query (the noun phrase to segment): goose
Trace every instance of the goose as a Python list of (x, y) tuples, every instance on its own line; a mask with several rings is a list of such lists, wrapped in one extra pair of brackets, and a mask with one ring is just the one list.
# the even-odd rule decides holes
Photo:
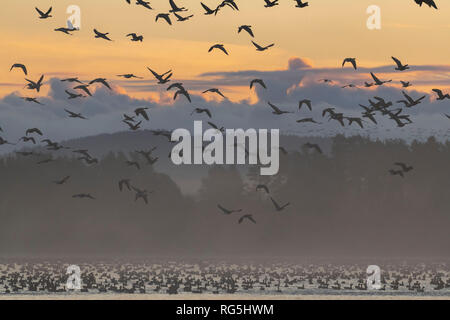
[(170, 17), (168, 13), (160, 13), (156, 15), (155, 22), (156, 22), (160, 19), (164, 19), (169, 25), (173, 25), (172, 24)]
[(110, 90), (112, 90), (112, 89), (108, 83), (105, 78), (97, 78), (89, 82), (89, 85), (91, 85), (95, 83), (99, 83), (105, 86), (106, 87)]
[(423, 3), (427, 4), (430, 8), (438, 9), (436, 3), (435, 4), (434, 0), (415, 0), (416, 3), (421, 7)]
[(10, 73), (13, 69), (17, 68), (21, 69), (25, 75), (28, 75), (27, 69), (25, 65), (20, 63), (16, 63), (12, 65), (10, 69)]
[(149, 121), (149, 117), (146, 111), (147, 110), (150, 108), (146, 107), (141, 107), (136, 109), (135, 108), (135, 112), (134, 110), (136, 116), (142, 116), (145, 120)]
[(171, 70), (168, 71), (162, 74), (161, 75), (157, 73), (148, 67), (147, 68), (154, 76), (158, 81), (158, 84), (164, 84), (170, 81), (171, 80), (169, 80), (172, 75)]
[(274, 6), (279, 5), (278, 0), (274, 0), (272, 1), (268, 0), (264, 0), (265, 2), (265, 3), (264, 7), (269, 8)]
[(346, 58), (343, 60), (342, 67), (344, 67), (346, 63), (351, 63), (354, 69), (357, 70), (357, 67), (356, 58)]
[(108, 36), (109, 33), (102, 33), (95, 29), (93, 29), (93, 30), (95, 34), (95, 38), (98, 38), (103, 39), (108, 41), (112, 41)]
[(67, 176), (63, 178), (60, 180), (54, 181), (52, 182), (58, 185), (62, 185), (66, 183), (70, 178), (70, 176)]
[(406, 164), (402, 162), (397, 162), (393, 164), (397, 165), (395, 166), (400, 166), (403, 171), (404, 172), (406, 173), (414, 169), (414, 167), (413, 166), (409, 166)]
[(252, 26), (248, 25), (242, 25), (238, 27), (238, 34), (242, 32), (240, 31), (245, 31), (253, 38), (254, 38), (254, 34), (252, 28)]
[(211, 9), (203, 3), (201, 1), (201, 5), (205, 11), (204, 15), (208, 15), (217, 14), (218, 10), (219, 10), (218, 8), (214, 10)]
[(140, 129), (140, 125), (142, 124), (142, 121), (141, 121), (137, 123), (132, 123), (126, 120), (122, 120), (124, 123), (128, 125), (130, 130), (132, 131), (136, 131)]
[(181, 16), (178, 14), (174, 12), (173, 14), (174, 14), (177, 19), (177, 21), (181, 22), (186, 21), (193, 17), (194, 16), (193, 14), (186, 16), (182, 17), (184, 16)]
[(81, 193), (83, 194), (76, 194), (72, 196), (72, 198), (87, 199), (95, 200), (95, 196), (94, 198), (91, 194), (87, 194)]
[(29, 82), (27, 85), (27, 89), (29, 89), (34, 90), (34, 89), (38, 92), (40, 92), (40, 88), (41, 88), (44, 77), (44, 75), (43, 74), (37, 82), (31, 81), (33, 80), (25, 79), (25, 80)]
[(87, 120), (87, 118), (86, 118), (80, 113), (75, 113), (69, 110), (65, 109), (63, 110), (66, 111), (69, 115), (70, 118), (77, 118), (85, 120)]
[(246, 219), (256, 224), (256, 222), (253, 217), (254, 216), (250, 214), (246, 214), (246, 215), (241, 216), (238, 221), (239, 225), (240, 224)]
[(131, 34), (127, 34), (126, 37), (131, 37), (130, 41), (136, 42), (138, 41), (142, 42), (143, 40), (143, 36), (141, 35), (138, 36), (136, 33), (129, 33)]
[(304, 103), (307, 106), (310, 111), (312, 111), (312, 101), (308, 99), (304, 99), (299, 102), (299, 109), (300, 111)]
[(46, 19), (52, 17), (50, 14), (52, 10), (52, 7), (49, 8), (45, 13), (38, 8), (36, 6), (35, 9), (39, 14), (39, 19)]
[(227, 55), (229, 55), (223, 44), (216, 44), (212, 46), (211, 46), (208, 51), (209, 52), (213, 51), (214, 49), (218, 49), (222, 51)]
[(296, 4), (295, 7), (299, 8), (303, 8), (309, 6), (309, 3), (307, 2), (303, 3), (302, 0), (295, 0)]
[(257, 51), (261, 51), (259, 52), (265, 51), (274, 46), (276, 44), (272, 44), (262, 47), (264, 46), (261, 46), (253, 41), (252, 42), (254, 46), (255, 46)]
[(187, 100), (191, 103), (192, 101), (190, 96), (188, 92), (186, 92), (188, 91), (184, 89), (180, 89), (176, 91), (174, 95), (173, 99), (176, 100), (177, 96), (180, 95), (180, 94), (185, 96)]
[(187, 9), (183, 7), (178, 7), (174, 1), (175, 0), (169, 0), (169, 3), (171, 7), (171, 11), (170, 9), (169, 12), (174, 13), (178, 12), (187, 11)]
[(263, 184), (260, 184), (256, 186), (256, 191), (263, 190), (268, 194), (270, 194), (269, 190), (267, 186)]
[(395, 70), (400, 71), (404, 71), (410, 69), (408, 65), (403, 65), (401, 61), (398, 59), (392, 56), (391, 58), (393, 59), (397, 66), (395, 69)]
[(283, 111), (276, 106), (274, 105), (270, 102), (268, 102), (269, 106), (273, 109), (273, 112), (272, 113), (276, 115), (281, 115), (290, 113), (294, 113), (293, 112), (287, 111)]
[(265, 89), (267, 89), (266, 85), (262, 79), (253, 79), (252, 81), (251, 79), (250, 85), (250, 89), (252, 89), (255, 84), (259, 84), (261, 86)]
[(280, 206), (271, 196), (270, 198), (277, 212), (280, 212), (290, 205), (290, 203), (289, 202), (285, 204), (282, 206)]
[(446, 94), (444, 95), (442, 91), (443, 90), (437, 89), (432, 89), (432, 91), (436, 93), (438, 96), (437, 100), (441, 101), (446, 99), (450, 99), (450, 94)]
[(242, 209), (232, 210), (227, 209), (222, 206), (219, 204), (216, 206), (226, 215), (230, 215), (230, 214), (242, 212)]
[(319, 145), (317, 144), (315, 144), (307, 142), (302, 146), (308, 149), (313, 149), (317, 151), (318, 153), (323, 154), (323, 153)]
[(33, 102), (40, 105), (44, 105), (42, 103), (37, 100), (37, 98), (27, 97), (22, 97), (20, 98), (28, 102)]
[(118, 184), (119, 186), (119, 190), (122, 191), (124, 186), (127, 187), (128, 190), (131, 191), (130, 180), (131, 179), (124, 179), (120, 180)]
[(75, 89), (82, 90), (87, 94), (90, 96), (92, 96), (92, 95), (88, 88), (89, 85), (80, 85), (73, 88)]
[(150, 10), (154, 10), (153, 9), (150, 5), (150, 2), (141, 0), (137, 0), (136, 3), (136, 5), (140, 5)]
[(215, 93), (226, 99), (226, 97), (222, 94), (220, 90), (216, 88), (213, 88), (206, 90), (202, 92), (204, 94), (209, 92), (210, 93)]
[(68, 99), (84, 98), (85, 96), (82, 94), (76, 94), (71, 92), (67, 90), (65, 90), (66, 94), (68, 94)]
[(195, 113), (199, 114), (204, 113), (206, 113), (210, 119), (211, 117), (212, 119), (212, 115), (209, 109), (205, 108), (196, 108), (192, 111), (191, 115), (193, 115)]
[(29, 128), (31, 129), (27, 129), (25, 134), (28, 136), (30, 134), (34, 134), (34, 133), (39, 135), (42, 136), (43, 134), (41, 130), (37, 128)]

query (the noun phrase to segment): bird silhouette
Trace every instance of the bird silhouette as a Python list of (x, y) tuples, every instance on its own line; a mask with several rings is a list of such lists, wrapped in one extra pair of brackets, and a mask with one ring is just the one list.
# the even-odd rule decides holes
[(254, 46), (255, 46), (257, 51), (261, 51), (259, 52), (265, 51), (274, 46), (276, 44), (272, 44), (265, 46), (261, 46), (253, 41), (252, 42)]
[(208, 52), (212, 52), (214, 49), (218, 49), (222, 51), (227, 55), (229, 55), (223, 44), (216, 44), (212, 46), (211, 46), (208, 51)]
[(255, 79), (251, 81), (250, 84), (250, 89), (252, 89), (255, 84), (259, 84), (260, 85), (265, 89), (267, 89), (266, 85), (263, 80), (259, 79)]
[(308, 149), (312, 149), (316, 150), (319, 154), (323, 154), (323, 153), (319, 145), (317, 144), (315, 144), (307, 142), (302, 146)]
[(142, 0), (137, 0), (136, 3), (136, 5), (139, 5), (144, 7), (150, 10), (154, 10), (153, 9), (150, 5), (150, 2)]
[(277, 212), (280, 212), (284, 210), (284, 209), (290, 205), (290, 203), (289, 202), (281, 206), (271, 197), (270, 198)]
[(25, 65), (24, 64), (16, 63), (11, 66), (10, 70), (11, 72), (14, 68), (18, 68), (22, 70), (25, 75), (29, 74), (27, 73), (27, 69)]
[(42, 131), (40, 129), (36, 128), (29, 128), (31, 129), (27, 129), (25, 134), (28, 136), (28, 135), (33, 134), (37, 134), (41, 136), (43, 135)]
[(170, 70), (162, 74), (159, 74), (154, 71), (148, 67), (147, 68), (154, 76), (158, 81), (158, 84), (164, 84), (170, 81), (169, 79), (170, 79), (172, 75), (171, 71), (173, 70)]
[(195, 113), (199, 114), (204, 113), (206, 113), (210, 119), (211, 117), (212, 119), (212, 114), (209, 109), (205, 108), (196, 108), (192, 111), (191, 115), (193, 115)]
[(427, 4), (428, 6), (433, 8), (438, 9), (438, 8), (435, 2), (433, 1), (435, 0), (415, 0), (416, 3), (420, 6), (422, 6), (423, 3)]
[(269, 189), (266, 185), (262, 184), (260, 184), (256, 186), (256, 191), (263, 190), (268, 194), (270, 194)]
[(67, 90), (64, 91), (68, 94), (68, 99), (82, 98), (86, 97), (82, 94), (76, 94), (71, 92)]
[(105, 86), (106, 87), (110, 90), (112, 90), (112, 89), (108, 83), (105, 78), (97, 78), (89, 82), (89, 85), (91, 85), (95, 83), (99, 83)]
[(129, 33), (131, 34), (127, 34), (126, 37), (131, 37), (130, 41), (136, 42), (138, 41), (143, 42), (143, 38), (144, 39), (142, 35), (139, 35), (139, 36), (135, 33)]
[(80, 85), (73, 88), (76, 89), (82, 90), (87, 94), (90, 96), (92, 96), (92, 95), (88, 88), (89, 85)]
[(379, 86), (381, 86), (386, 83), (391, 82), (393, 81), (391, 80), (385, 81), (381, 81), (381, 80), (377, 78), (373, 72), (370, 73), (375, 83), (374, 84), (374, 85)]
[(136, 109), (135, 108), (135, 112), (134, 110), (136, 116), (142, 116), (145, 120), (149, 121), (149, 117), (146, 111), (146, 110), (150, 108), (145, 107), (141, 107)]
[(35, 82), (33, 81), (28, 79), (24, 79), (29, 83), (27, 85), (27, 89), (33, 90), (37, 90), (35, 91), (40, 92), (40, 89), (43, 83), (44, 76), (43, 74), (37, 82)]
[(52, 17), (50, 14), (52, 10), (52, 7), (49, 8), (45, 13), (38, 8), (36, 6), (35, 9), (39, 14), (39, 19), (46, 19)]
[(183, 7), (178, 7), (174, 1), (175, 0), (169, 0), (169, 3), (171, 7), (171, 11), (170, 9), (169, 12), (174, 13), (178, 12), (187, 11), (187, 9)]
[(85, 120), (87, 120), (87, 118), (86, 118), (80, 113), (76, 113), (66, 109), (64, 109), (69, 115), (70, 118), (77, 118)]
[(408, 65), (403, 65), (401, 61), (398, 59), (394, 57), (390, 57), (393, 59), (397, 66), (395, 69), (395, 70), (400, 71), (404, 71), (410, 69)]
[(268, 0), (264, 0), (265, 2), (265, 3), (264, 7), (268, 8), (273, 7), (277, 5), (279, 5), (278, 0), (274, 0), (272, 1)]
[(304, 103), (307, 106), (310, 111), (312, 111), (312, 101), (308, 99), (304, 99), (299, 102), (299, 109), (300, 111)]
[(272, 113), (276, 115), (281, 115), (290, 113), (294, 113), (293, 112), (289, 111), (284, 111), (280, 109), (276, 106), (274, 105), (270, 102), (268, 102), (269, 106), (273, 109), (273, 112)]
[(201, 5), (205, 11), (204, 15), (208, 15), (217, 14), (218, 10), (219, 10), (218, 8), (214, 10), (211, 9), (203, 3), (201, 1)]
[(120, 180), (118, 184), (119, 186), (119, 190), (122, 191), (124, 186), (127, 187), (128, 190), (131, 191), (130, 180), (131, 179), (124, 179)]
[(397, 162), (393, 164), (397, 165), (395, 166), (400, 166), (403, 172), (407, 173), (408, 172), (414, 169), (414, 167), (413, 166), (409, 166), (406, 164), (402, 162)]
[(230, 215), (230, 214), (242, 212), (242, 209), (233, 210), (227, 209), (222, 206), (219, 204), (216, 206), (226, 215)]
[(354, 69), (357, 70), (357, 67), (356, 58), (346, 58), (343, 60), (342, 67), (344, 67), (346, 63), (351, 63)]
[(87, 194), (81, 193), (83, 194), (76, 194), (72, 196), (72, 198), (87, 199), (95, 200), (95, 196), (94, 198), (91, 194)]
[(95, 29), (93, 29), (93, 30), (95, 34), (95, 38), (98, 38), (103, 39), (108, 41), (112, 41), (108, 36), (109, 33), (102, 33)]
[(304, 2), (303, 4), (302, 0), (295, 0), (296, 4), (295, 7), (299, 8), (303, 8), (309, 6), (309, 3), (308, 2)]
[(238, 33), (242, 33), (240, 32), (243, 31), (243, 30), (247, 32), (252, 38), (254, 38), (254, 34), (252, 30), (252, 27), (249, 25), (242, 25), (238, 27)]
[(239, 225), (240, 224), (246, 219), (256, 224), (256, 222), (253, 217), (254, 216), (250, 214), (246, 214), (246, 215), (241, 216), (238, 221)]
[(436, 93), (438, 96), (437, 100), (441, 101), (446, 99), (450, 99), (450, 94), (446, 94), (444, 95), (442, 91), (443, 90), (437, 89), (432, 89), (432, 91)]
[(194, 15), (182, 16), (178, 14), (175, 12), (173, 13), (177, 19), (177, 21), (181, 22), (186, 21), (193, 17)]
[(70, 176), (67, 176), (63, 178), (60, 180), (54, 181), (52, 182), (58, 185), (62, 185), (66, 183), (70, 178)]
[(169, 25), (173, 25), (172, 24), (170, 17), (170, 14), (166, 13), (160, 13), (156, 15), (155, 22), (156, 22), (160, 19), (164, 19)]
[(226, 98), (221, 92), (218, 88), (212, 88), (207, 90), (206, 90), (202, 92), (204, 94), (209, 92), (210, 93), (215, 93), (226, 99)]

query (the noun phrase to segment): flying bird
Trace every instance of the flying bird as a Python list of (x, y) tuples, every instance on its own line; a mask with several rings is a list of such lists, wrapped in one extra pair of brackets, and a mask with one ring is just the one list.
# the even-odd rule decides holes
[(35, 7), (36, 11), (38, 12), (40, 16), (39, 15), (39, 19), (46, 19), (52, 17), (50, 14), (52, 10), (52, 7), (49, 8), (45, 13), (39, 9), (40, 8)]
[(33, 81), (28, 79), (24, 79), (29, 83), (27, 85), (27, 89), (33, 90), (37, 90), (35, 91), (40, 92), (40, 89), (43, 83), (44, 76), (43, 74), (37, 82), (35, 82)]
[(377, 78), (373, 72), (370, 73), (375, 83), (374, 85), (379, 86), (381, 86), (386, 83), (391, 82), (393, 81), (391, 80), (385, 81), (381, 81), (381, 80)]
[(162, 74), (159, 74), (154, 71), (148, 67), (147, 68), (154, 76), (158, 81), (158, 84), (164, 84), (170, 81), (171, 80), (169, 80), (172, 75), (172, 70), (170, 70)]
[(423, 3), (427, 4), (430, 8), (432, 7), (436, 9), (438, 9), (436, 3), (435, 4), (434, 0), (415, 0), (416, 3), (421, 7)]
[(150, 10), (154, 10), (153, 9), (150, 5), (150, 2), (142, 0), (137, 0), (136, 3), (136, 5), (140, 5)]
[(95, 198), (90, 194), (76, 194), (72, 196), (72, 198), (87, 199), (95, 200)]
[(263, 190), (268, 194), (270, 194), (269, 190), (267, 186), (263, 184), (260, 184), (256, 186), (256, 191)]
[(250, 214), (246, 214), (246, 215), (241, 216), (239, 220), (238, 221), (239, 225), (240, 224), (246, 219), (247, 219), (252, 222), (256, 224), (256, 222), (253, 217), (254, 216)]
[(211, 117), (212, 119), (212, 115), (209, 109), (205, 108), (196, 108), (192, 111), (191, 115), (195, 113), (200, 114), (202, 113), (206, 113), (210, 119)]
[(269, 48), (274, 46), (276, 44), (272, 44), (262, 47), (264, 46), (261, 46), (253, 41), (252, 42), (253, 44), (256, 48), (256, 50), (261, 52), (269, 49)]
[(131, 191), (130, 180), (131, 179), (124, 179), (120, 180), (118, 184), (119, 186), (119, 190), (122, 191), (124, 186), (127, 187), (128, 190)]
[(395, 69), (395, 70), (400, 71), (404, 71), (410, 69), (408, 65), (403, 65), (401, 61), (398, 59), (392, 56), (391, 58), (393, 59), (397, 66)]
[(140, 41), (141, 43), (143, 40), (143, 36), (141, 35), (138, 36), (136, 33), (129, 33), (131, 34), (127, 34), (126, 37), (131, 37), (131, 39), (130, 40), (134, 42)]
[(83, 98), (86, 97), (82, 94), (77, 94), (70, 92), (67, 90), (64, 91), (69, 95), (68, 98), (69, 99)]
[(444, 95), (442, 91), (439, 89), (432, 89), (432, 91), (436, 93), (438, 96), (437, 100), (441, 101), (446, 99), (450, 99), (450, 94), (446, 94)]
[(187, 9), (183, 7), (178, 7), (174, 1), (175, 0), (169, 0), (169, 3), (171, 7), (171, 11), (170, 9), (169, 12), (174, 13), (178, 12), (187, 11)]
[(308, 149), (312, 149), (316, 150), (319, 154), (323, 154), (323, 152), (319, 145), (318, 144), (308, 143), (310, 142), (306, 143), (302, 146)]
[(208, 51), (209, 52), (210, 52), (215, 49), (218, 49), (222, 51), (227, 55), (229, 55), (223, 44), (216, 44), (212, 46), (211, 46)]
[(226, 99), (226, 98), (221, 92), (218, 88), (212, 88), (207, 90), (206, 90), (202, 92), (204, 94), (209, 92), (211, 93), (215, 93)]
[(95, 34), (95, 38), (100, 38), (108, 41), (112, 41), (108, 36), (109, 33), (102, 33), (98, 31), (95, 29), (93, 29), (93, 30)]
[(177, 19), (177, 21), (181, 22), (186, 21), (193, 17), (194, 16), (193, 14), (186, 16), (182, 16), (178, 14), (175, 12), (173, 13)]
[(247, 32), (251, 37), (254, 37), (254, 34), (251, 28), (253, 28), (249, 25), (243, 25), (238, 27), (238, 33), (242, 33), (240, 32), (243, 31), (243, 30)]
[(354, 69), (357, 70), (357, 67), (356, 58), (346, 58), (343, 60), (342, 67), (344, 67), (346, 63), (351, 63)]
[(88, 88), (89, 85), (80, 85), (73, 88), (76, 89), (82, 90), (87, 94), (90, 96), (92, 96), (92, 95)]
[(70, 111), (66, 109), (64, 109), (69, 115), (70, 118), (77, 118), (85, 120), (87, 120), (81, 113), (77, 113)]
[(263, 80), (259, 79), (255, 79), (251, 81), (250, 84), (250, 89), (252, 89), (255, 84), (259, 84), (260, 85), (265, 89), (267, 89), (266, 85)]
[(395, 165), (401, 167), (402, 171), (406, 173), (414, 169), (414, 167), (413, 166), (409, 166), (406, 164), (402, 162), (396, 162)]
[(218, 10), (219, 10), (218, 8), (214, 10), (211, 9), (203, 3), (201, 1), (201, 5), (205, 11), (204, 15), (208, 15), (217, 14)]
[(125, 164), (126, 162), (127, 166), (134, 166), (139, 170), (140, 170), (140, 166), (138, 162), (132, 161), (126, 161)]
[(307, 106), (310, 111), (312, 111), (312, 101), (308, 99), (304, 99), (299, 102), (299, 109), (300, 111), (304, 103)]
[(60, 180), (54, 181), (52, 182), (58, 185), (62, 185), (66, 183), (70, 178), (70, 176), (68, 176), (64, 177), (64, 178)]
[(272, 113), (276, 115), (284, 115), (282, 114), (294, 113), (289, 111), (284, 111), (278, 108), (278, 107), (274, 105), (270, 102), (268, 102), (269, 106), (273, 109), (273, 112)]
[(108, 83), (105, 78), (98, 78), (96, 79), (95, 79), (89, 82), (89, 85), (96, 83), (99, 83), (103, 85), (109, 89), (109, 90), (113, 90), (112, 89)]
[(303, 8), (309, 6), (309, 3), (308, 2), (304, 2), (303, 4), (302, 0), (295, 0), (296, 4), (295, 7), (299, 8)]
[(278, 0), (274, 0), (272, 1), (268, 0), (264, 0), (265, 2), (265, 3), (264, 7), (269, 8), (274, 6), (279, 5)]
[(27, 69), (25, 65), (24, 64), (16, 63), (12, 65), (10, 69), (11, 72), (14, 68), (18, 68), (22, 69), (22, 70), (25, 75), (29, 74), (27, 73)]
[(135, 111), (134, 111), (136, 116), (137, 116), (141, 115), (145, 120), (149, 121), (149, 117), (146, 111), (146, 110), (150, 109), (146, 107), (143, 107), (135, 109)]
[(233, 210), (227, 209), (223, 207), (219, 204), (216, 206), (226, 215), (230, 215), (230, 214), (242, 212), (242, 209)]
[(70, 83), (76, 82), (80, 84), (84, 84), (76, 77), (71, 78), (62, 79), (59, 81), (66, 82), (72, 82)]
[(120, 74), (122, 75), (117, 75), (118, 77), (122, 77), (126, 79), (136, 78), (139, 79), (144, 79), (141, 77), (136, 76), (133, 74)]
[(41, 136), (43, 135), (42, 131), (40, 129), (36, 128), (31, 128), (26, 130), (26, 135), (28, 136), (30, 134), (37, 134)]
[(172, 25), (172, 23), (169, 15), (171, 14), (165, 13), (158, 13), (160, 14), (156, 15), (155, 21), (156, 23), (159, 19), (163, 19), (170, 25)]
[(285, 204), (282, 206), (280, 206), (271, 196), (270, 198), (277, 212), (280, 212), (290, 205), (290, 203), (289, 202)]

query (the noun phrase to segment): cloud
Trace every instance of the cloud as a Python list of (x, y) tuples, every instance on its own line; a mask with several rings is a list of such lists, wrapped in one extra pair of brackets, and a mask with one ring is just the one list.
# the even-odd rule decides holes
[[(343, 128), (336, 122), (322, 118), (322, 110), (327, 107), (332, 107), (348, 116), (361, 116), (360, 104), (367, 105), (369, 99), (377, 95), (394, 102), (403, 99), (402, 89), (394, 86), (386, 86), (371, 88), (342, 89), (340, 85), (358, 77), (365, 81), (368, 71), (362, 68), (358, 71), (348, 68), (325, 69), (312, 67), (306, 59), (290, 58), (287, 69), (270, 71), (247, 70), (232, 72), (214, 72), (200, 75), (200, 79), (182, 81), (189, 90), (199, 90), (212, 87), (244, 86), (248, 92), (248, 98), (237, 102), (219, 98), (213, 101), (207, 100), (208, 96), (192, 92), (192, 105), (182, 96), (173, 102), (173, 92), (166, 91), (166, 86), (156, 85), (155, 81), (147, 83), (152, 92), (151, 98), (141, 99), (133, 98), (126, 94), (128, 87), (123, 87), (113, 81), (113, 92), (100, 85), (92, 87), (93, 96), (80, 99), (68, 100), (65, 90), (75, 91), (71, 85), (56, 78), (49, 79), (47, 83), (49, 87), (48, 94), (38, 98), (44, 105), (39, 105), (22, 100), (20, 92), (14, 92), (0, 99), (0, 125), (4, 131), (1, 136), (12, 142), (16, 142), (29, 127), (41, 127), (46, 136), (57, 141), (86, 136), (129, 130), (122, 121), (124, 113), (132, 115), (136, 108), (144, 106), (149, 108), (150, 122), (143, 120), (142, 129), (167, 129), (184, 128), (191, 129), (194, 120), (203, 120), (206, 128), (208, 120), (227, 128), (278, 128), (283, 133), (305, 135), (328, 136), (338, 133), (369, 135), (378, 138), (399, 138), (409, 139), (435, 135), (442, 138), (448, 136), (449, 121), (443, 114), (450, 114), (450, 101), (435, 102), (433, 93), (415, 89), (409, 90), (408, 94), (415, 98), (426, 95), (424, 102), (418, 106), (402, 111), (412, 116), (414, 124), (401, 129), (397, 128), (392, 120), (377, 114), (379, 125), (375, 125), (366, 120), (364, 131), (356, 126)], [(251, 92), (248, 86), (253, 78), (261, 78), (267, 83), (267, 90), (257, 85), (255, 90), (256, 103), (250, 101)], [(210, 120), (203, 115), (191, 115), (193, 107), (209, 107), (214, 115)], [(274, 116), (268, 104), (268, 100), (284, 110), (293, 111), (294, 115)], [(298, 101), (306, 98), (313, 100), (313, 109), (311, 113), (307, 109), (298, 110)], [(64, 109), (82, 113), (90, 120), (69, 119)], [(297, 124), (296, 119), (312, 117), (323, 125)], [(317, 81), (319, 77), (324, 75), (336, 81), (331, 86)], [(382, 74), (381, 70), (391, 70), (393, 66), (374, 68), (385, 80), (389, 74)], [(421, 66), (421, 72), (436, 72), (433, 66)], [(0, 146), (0, 153), (12, 148), (5, 146)], [(24, 93), (33, 96), (33, 92), (25, 89)], [(402, 73), (403, 78), (408, 80), (408, 73)], [(145, 84), (136, 80), (135, 84)]]

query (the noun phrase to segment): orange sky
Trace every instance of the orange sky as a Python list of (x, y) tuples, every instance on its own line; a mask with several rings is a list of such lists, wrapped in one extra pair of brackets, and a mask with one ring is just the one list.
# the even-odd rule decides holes
[[(99, 76), (118, 81), (117, 74), (133, 73), (151, 81), (151, 75), (144, 67), (148, 66), (157, 71), (164, 72), (170, 69), (174, 70), (174, 79), (195, 79), (200, 73), (217, 71), (258, 70), (271, 70), (286, 69), (288, 58), (295, 57), (309, 58), (315, 67), (339, 67), (344, 56), (357, 57), (360, 66), (371, 67), (392, 64), (390, 58), (393, 54), (411, 65), (449, 65), (450, 1), (438, 1), (439, 10), (418, 7), (413, 0), (340, 0), (310, 0), (310, 7), (303, 9), (294, 8), (294, 1), (281, 0), (278, 7), (264, 8), (264, 0), (236, 1), (240, 7), (239, 13), (226, 7), (216, 16), (204, 16), (199, 1), (177, 0), (177, 5), (188, 7), (195, 18), (186, 22), (175, 22), (172, 27), (161, 21), (155, 24), (155, 14), (169, 11), (168, 0), (152, 0), (151, 4), (155, 10), (151, 11), (139, 6), (128, 5), (125, 0), (85, 0), (31, 1), (3, 0), (0, 15), (0, 60), (3, 66), (0, 70), (0, 97), (15, 90), (23, 93), (24, 77), (20, 72), (8, 72), (12, 63), (19, 62), (26, 64), (30, 71), (29, 78), (37, 80), (41, 74), (45, 74), (47, 79), (52, 76), (78, 76), (83, 79), (91, 79)], [(67, 19), (66, 8), (73, 4), (81, 6), (81, 30), (71, 37), (52, 30), (64, 26)], [(381, 7), (382, 29), (377, 31), (366, 29), (367, 7), (375, 3)], [(237, 34), (237, 27), (243, 24), (251, 24), (255, 33), (255, 41), (262, 44), (276, 43), (275, 47), (266, 52), (258, 53), (250, 43), (251, 38), (245, 33)], [(35, 5), (44, 10), (53, 5), (53, 18), (40, 20), (35, 10)], [(219, 52), (207, 53), (208, 48), (215, 43), (224, 43), (231, 56), (226, 56)], [(93, 28), (109, 33), (114, 42), (108, 42), (93, 38)], [(124, 35), (135, 32), (144, 36), (144, 43), (131, 43)], [(128, 92), (131, 96), (151, 97), (147, 92)], [(239, 96), (239, 88), (224, 88), (231, 95)], [(449, 79), (449, 72), (444, 72), (438, 76), (443, 79)], [(218, 1), (204, 0), (212, 8)]]

